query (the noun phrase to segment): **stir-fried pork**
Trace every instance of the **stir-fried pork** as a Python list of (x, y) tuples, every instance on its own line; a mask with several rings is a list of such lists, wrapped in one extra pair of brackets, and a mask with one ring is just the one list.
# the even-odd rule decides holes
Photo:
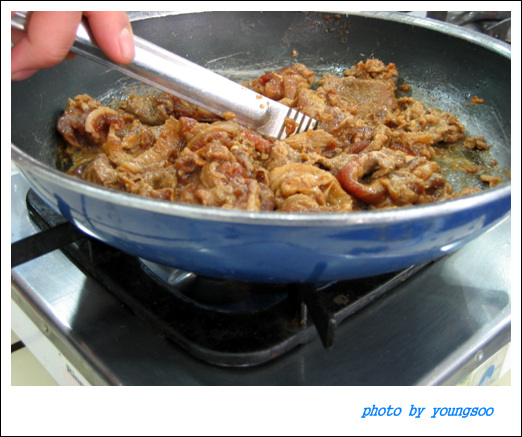
[[(247, 87), (315, 118), (320, 122), (320, 129), (291, 136), (282, 141), (264, 137), (231, 121), (227, 121), (168, 94), (131, 95), (116, 108), (108, 108), (85, 94), (70, 99), (58, 124), (58, 129), (66, 141), (72, 156), (77, 158), (71, 173), (96, 184), (145, 196), (186, 203), (254, 211), (321, 212), (347, 212), (362, 209), (379, 209), (435, 202), (477, 192), (476, 188), (466, 188), (456, 194), (435, 159), (439, 146), (461, 142), (464, 150), (485, 150), (489, 148), (483, 137), (465, 138), (465, 127), (452, 115), (430, 107), (409, 97), (396, 98), (396, 66), (371, 59), (347, 69), (342, 77), (326, 74), (315, 83), (314, 73), (302, 64), (296, 64), (243, 83)], [(493, 175), (479, 175), (484, 183), (492, 186), (500, 182)], [(471, 164), (466, 168), (480, 168)]]

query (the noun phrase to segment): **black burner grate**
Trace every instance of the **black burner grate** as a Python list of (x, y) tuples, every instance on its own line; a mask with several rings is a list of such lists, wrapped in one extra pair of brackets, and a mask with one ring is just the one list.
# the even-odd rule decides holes
[[(72, 226), (50, 208), (31, 189), (27, 196), (28, 213), (43, 233), (12, 244), (12, 258), (21, 263), (46, 252), (42, 239), (51, 241), (47, 252), (59, 247), (83, 272), (96, 280), (141, 318), (152, 325), (159, 334), (181, 346), (194, 356), (213, 364), (225, 366), (248, 366), (266, 362), (318, 337), (327, 349), (333, 346), (336, 328), (343, 320), (386, 293), (425, 266), (416, 266), (397, 272), (370, 278), (321, 284), (267, 284), (230, 281), (187, 275), (188, 281), (168, 282), (158, 275), (155, 265), (129, 255), (74, 230)], [(184, 273), (170, 269), (167, 277), (176, 277)], [(57, 244), (55, 238), (62, 228), (66, 234)]]

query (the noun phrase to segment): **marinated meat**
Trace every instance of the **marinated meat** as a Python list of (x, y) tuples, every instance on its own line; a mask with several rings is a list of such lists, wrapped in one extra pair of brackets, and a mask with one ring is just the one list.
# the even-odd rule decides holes
[(272, 145), (271, 141), (230, 121), (207, 124), (201, 124), (182, 119), (189, 128), (180, 130), (186, 145), (173, 162), (178, 172), (178, 183), (176, 189), (177, 200), (181, 202), (229, 208), (252, 210), (272, 210), (274, 206), (274, 197), (267, 185), (267, 172), (260, 164), (264, 151)]
[[(235, 123), (231, 115), (223, 119), (166, 93), (140, 95), (132, 94), (117, 107), (108, 107), (84, 94), (69, 100), (57, 127), (65, 140), (75, 165), (69, 172), (95, 184), (144, 196), (185, 203), (253, 211), (316, 212), (345, 212), (399, 207), (436, 202), (476, 193), (480, 188), (466, 187), (456, 192), (445, 176), (440, 150), (448, 146), (475, 153), (489, 149), (483, 137), (465, 137), (465, 128), (454, 115), (426, 106), (410, 97), (396, 98), (398, 72), (394, 64), (386, 65), (377, 59), (370, 59), (345, 70), (342, 78), (327, 74), (315, 81), (314, 73), (303, 64), (294, 64), (243, 83), (247, 87), (317, 119), (321, 129), (297, 134), (281, 140), (264, 137)], [(485, 168), (470, 161), (458, 165), (462, 170), (472, 174), (486, 187), (499, 184), (499, 177), (482, 173)]]
[(350, 212), (353, 208), (353, 201), (350, 195), (344, 191), (335, 177), (329, 172), (307, 164), (293, 163), (274, 168), (270, 173), (270, 188), (275, 194), (276, 209), (280, 211), (295, 212), (317, 212), (321, 211)]
[(471, 137), (465, 138), (462, 144), (464, 148), (471, 149), (487, 150), (490, 148), (489, 147), (486, 143), (484, 137), (480, 136), (482, 137)]
[(245, 83), (245, 85), (273, 100), (281, 101), (290, 106), (298, 94), (301, 89), (309, 89), (314, 82), (314, 73), (305, 66), (301, 64), (293, 64), (292, 66), (284, 68), (274, 72), (267, 72), (261, 77)]
[(403, 153), (387, 150), (367, 152), (356, 155), (348, 161), (338, 175), (339, 180), (346, 191), (362, 202), (370, 209), (428, 203), (447, 198), (453, 194), (453, 189), (444, 177), (438, 164), (423, 157), (411, 157)]
[(94, 110), (102, 106), (101, 103), (86, 95), (80, 95), (73, 99), (68, 99), (64, 113), (58, 121), (57, 128), (68, 144), (79, 148), (99, 145), (86, 133), (85, 123), (87, 116)]
[(121, 189), (122, 185), (118, 177), (117, 170), (111, 164), (106, 154), (100, 154), (87, 164), (82, 172), (82, 177), (86, 180), (93, 183), (116, 189)]
[(174, 96), (164, 93), (160, 94), (151, 94), (143, 95), (131, 94), (128, 98), (121, 102), (120, 109), (134, 115), (143, 123), (149, 125), (161, 125), (171, 116), (178, 118), (183, 116), (193, 118), (199, 121), (215, 122), (220, 119), (210, 112), (182, 100)]

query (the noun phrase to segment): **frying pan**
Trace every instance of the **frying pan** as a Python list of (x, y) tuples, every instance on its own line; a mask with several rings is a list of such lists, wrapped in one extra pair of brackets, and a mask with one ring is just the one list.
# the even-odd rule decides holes
[[(346, 213), (305, 213), (251, 212), (181, 204), (141, 197), (96, 186), (58, 171), (55, 162), (59, 136), (56, 131), (56, 121), (63, 111), (67, 98), (86, 93), (103, 102), (122, 95), (137, 84), (129, 79), (86, 60), (74, 58), (19, 83), (12, 83), (12, 159), (38, 194), (67, 219), (89, 235), (131, 254), (157, 263), (216, 278), (263, 282), (315, 282), (357, 278), (389, 272), (437, 259), (457, 249), (495, 225), (511, 210), (511, 184), (507, 182), (478, 194), (441, 203), (389, 210)], [(401, 80), (409, 84), (414, 98), (456, 115), (471, 135), (483, 135), (500, 167), (510, 170), (510, 81), (510, 45), (492, 38), (444, 23), (395, 13), (351, 13), (344, 15), (298, 12), (201, 12), (150, 17), (133, 21), (134, 33), (234, 80), (245, 80), (299, 61), (305, 64), (319, 77), (325, 73), (338, 73), (361, 60), (373, 58), (397, 64)], [(474, 94), (485, 100), (482, 105), (472, 106), (468, 104)]]

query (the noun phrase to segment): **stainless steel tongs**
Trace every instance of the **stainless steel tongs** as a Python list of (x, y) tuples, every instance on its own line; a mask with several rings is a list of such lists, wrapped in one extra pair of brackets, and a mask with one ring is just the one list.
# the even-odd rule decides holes
[[(110, 60), (91, 39), (88, 25), (82, 23), (78, 29), (75, 43), (71, 51), (158, 89), (167, 92), (220, 116), (231, 111), (235, 116), (234, 121), (267, 136), (282, 139), (287, 137), (287, 126), (291, 125), (295, 126), (291, 134), (303, 132), (317, 127), (317, 121), (295, 110), (261, 95), (241, 85), (166, 50), (137, 36), (134, 37), (135, 47), (135, 60), (127, 65), (118, 64)], [(28, 12), (17, 12), (11, 20), (11, 27), (24, 31)]]

